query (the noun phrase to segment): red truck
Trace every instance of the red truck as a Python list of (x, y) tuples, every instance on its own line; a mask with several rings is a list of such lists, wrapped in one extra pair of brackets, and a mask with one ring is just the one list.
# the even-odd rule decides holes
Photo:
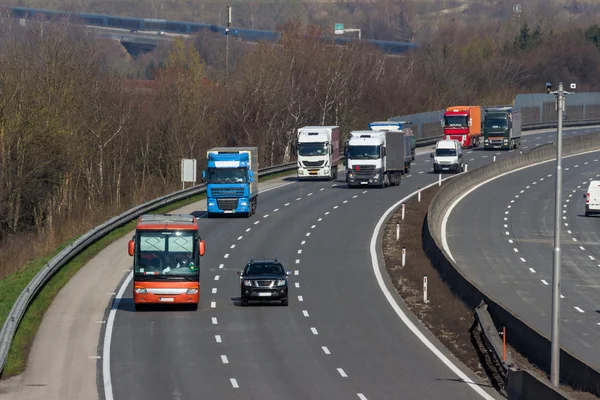
[(443, 129), (444, 139), (449, 140), (456, 140), (460, 142), (464, 148), (478, 147), (483, 131), (484, 108), (481, 106), (453, 106), (447, 108), (441, 122)]

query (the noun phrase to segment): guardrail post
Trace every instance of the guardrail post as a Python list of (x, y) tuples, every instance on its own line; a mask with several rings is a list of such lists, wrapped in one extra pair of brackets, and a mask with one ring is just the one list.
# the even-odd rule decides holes
[(441, 186), (442, 177), (441, 176), (441, 172), (438, 176), (438, 186)]
[(426, 305), (428, 303), (427, 286), (427, 276), (424, 276), (423, 279), (423, 300)]
[(403, 246), (402, 251), (402, 262), (401, 264), (403, 268), (405, 266), (406, 258), (406, 250)]
[(402, 203), (401, 208), (402, 212), (401, 210), (401, 219), (404, 220), (405, 218), (405, 205), (406, 204)]
[(493, 158), (493, 162), (497, 161), (496, 160), (496, 155), (494, 155)]
[(465, 167), (464, 172), (467, 172), (468, 170), (468, 164), (465, 164)]
[(396, 225), (396, 239), (398, 242), (400, 235), (400, 225), (398, 222)]
[(418, 191), (418, 202), (422, 201), (421, 200), (421, 189), (419, 186)]

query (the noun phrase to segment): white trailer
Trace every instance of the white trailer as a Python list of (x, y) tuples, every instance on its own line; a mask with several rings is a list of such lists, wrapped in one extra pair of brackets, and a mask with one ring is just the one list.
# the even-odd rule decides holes
[(297, 153), (298, 159), (298, 180), (316, 178), (333, 180), (337, 178), (338, 168), (340, 160), (340, 128), (337, 126), (308, 126), (298, 129)]

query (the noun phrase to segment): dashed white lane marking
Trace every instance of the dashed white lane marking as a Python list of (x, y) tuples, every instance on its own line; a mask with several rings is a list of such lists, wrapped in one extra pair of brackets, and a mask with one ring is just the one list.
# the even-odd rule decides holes
[(310, 193), (306, 196), (310, 196), (314, 194), (313, 193)]
[(299, 258), (298, 260), (297, 258), (295, 261), (296, 264), (299, 264), (300, 262)]
[(221, 355), (221, 359), (223, 364), (227, 364), (229, 363), (228, 359), (226, 355)]
[(549, 285), (549, 283), (545, 280), (542, 279), (541, 282), (545, 285)]
[(266, 218), (270, 215), (268, 214), (266, 214), (262, 217), (265, 218)]
[(260, 223), (260, 221), (256, 221), (255, 220), (254, 225), (256, 225)]
[(505, 214), (509, 214), (509, 211), (505, 211)]
[(224, 258), (228, 258), (229, 257), (229, 253), (228, 253), (224, 255)]
[(357, 393), (358, 398), (361, 400), (369, 400), (361, 393)]
[(230, 249), (234, 249), (236, 245), (234, 244), (233, 243), (230, 247)]
[(251, 229), (252, 228), (248, 228), (247, 227), (246, 232), (249, 232)]
[(347, 378), (348, 376), (342, 368), (337, 368), (338, 373), (344, 378)]
[(303, 296), (302, 295), (298, 295), (298, 300), (301, 302), (303, 302)]
[(324, 191), (324, 188), (321, 188), (320, 191)]
[(224, 268), (224, 264), (220, 264), (219, 267), (219, 269), (223, 269)]
[(302, 249), (298, 249), (300, 250), (297, 250), (297, 254), (301, 254), (302, 253)]
[(508, 205), (507, 208), (509, 209), (513, 206), (510, 205)]
[(419, 171), (419, 174), (423, 174), (425, 172), (423, 171)]
[(213, 317), (211, 319), (213, 325), (214, 323), (214, 325), (218, 324), (218, 322), (217, 317)]
[(277, 208), (272, 211), (275, 212), (279, 211), (279, 209)]
[(216, 308), (216, 303), (217, 302), (213, 301), (211, 303), (211, 308)]
[(507, 230), (505, 233), (508, 237), (510, 234)]
[(582, 313), (586, 312), (584, 310), (577, 306), (573, 307), (579, 312)]
[(242, 239), (243, 237), (244, 236), (239, 236), (237, 239), (238, 241)]
[(304, 245), (306, 242), (304, 239), (301, 243), (301, 245)]
[(307, 237), (310, 236), (310, 232), (307, 232), (306, 235)]
[(309, 317), (309, 314), (307, 310), (303, 310), (302, 312), (304, 317)]
[(326, 213), (325, 211), (325, 215), (329, 215), (330, 213), (328, 210)]
[(218, 343), (222, 343), (222, 339), (220, 335), (215, 335), (215, 341)]
[(311, 229), (314, 229), (316, 226), (317, 225), (313, 225), (312, 224)]
[(286, 207), (290, 205), (290, 203), (285, 203), (284, 206)]
[(510, 244), (513, 244), (515, 242), (511, 239), (508, 240)]
[(234, 378), (230, 378), (230, 381), (233, 388), (239, 388), (239, 386), (237, 380)]
[(215, 276), (214, 280), (217, 281), (219, 280), (219, 275), (215, 275)]
[(517, 248), (513, 248), (514, 252), (518, 253), (519, 252)]
[(348, 200), (344, 200), (343, 203), (344, 204), (348, 202)]
[(368, 192), (366, 191), (368, 190), (366, 190), (362, 192), (363, 194)]
[(311, 329), (311, 331), (314, 335), (318, 335), (318, 332), (316, 328), (314, 327), (309, 328)]
[(587, 256), (591, 259), (589, 260), (595, 260), (595, 258), (593, 256), (589, 255)]
[(217, 288), (212, 288), (212, 294), (216, 294), (217, 292)]
[(338, 207), (337, 205), (333, 207), (333, 209), (337, 209), (339, 206)]
[(504, 224), (504, 228), (508, 228), (508, 225), (506, 224)]
[(299, 282), (295, 282), (295, 287), (297, 288), (301, 287), (300, 286)]
[(301, 198), (297, 198), (296, 201), (302, 200), (301, 199)]
[(298, 276), (299, 274), (299, 270), (295, 270), (294, 273), (294, 275)]
[(522, 262), (526, 262), (526, 259), (522, 257), (520, 258)]
[(579, 246), (579, 248), (583, 251), (585, 251), (585, 248), (583, 246)]
[(353, 198), (357, 198), (357, 195), (354, 195)]
[(535, 269), (530, 267), (529, 269), (532, 273), (536, 273)]
[(324, 353), (328, 355), (330, 355), (331, 354), (329, 350), (326, 346), (323, 346), (321, 347)]
[(565, 298), (565, 296), (561, 294), (560, 293), (560, 298), (563, 299)]
[(318, 220), (318, 222), (322, 221), (323, 219), (321, 216)]

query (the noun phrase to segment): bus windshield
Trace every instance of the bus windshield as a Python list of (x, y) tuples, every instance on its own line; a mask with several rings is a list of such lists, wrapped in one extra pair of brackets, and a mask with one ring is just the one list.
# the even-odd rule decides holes
[(198, 279), (199, 271), (199, 264), (197, 246), (197, 235), (195, 231), (141, 231), (137, 232), (135, 266), (134, 270), (136, 275), (142, 275), (149, 278), (154, 277), (168, 278), (169, 277), (190, 277)]

